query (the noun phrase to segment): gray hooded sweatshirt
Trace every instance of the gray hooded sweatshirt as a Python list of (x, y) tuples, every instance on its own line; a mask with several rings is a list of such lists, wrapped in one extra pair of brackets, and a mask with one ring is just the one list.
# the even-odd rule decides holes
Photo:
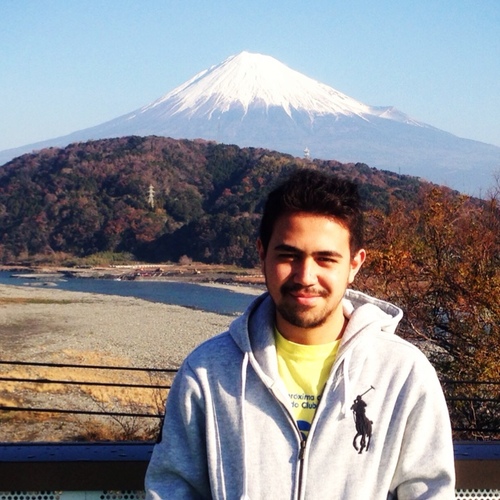
[(291, 412), (291, 400), (278, 372), (274, 334), (274, 305), (266, 293), (252, 303), (245, 314), (233, 322), (228, 331), (203, 343), (186, 358), (177, 375), (168, 397), (161, 441), (155, 446), (146, 477), (147, 498), (172, 500), (183, 499), (263, 499), (358, 500), (454, 498), (454, 462), (450, 423), (444, 397), (434, 370), (421, 351), (394, 334), (403, 312), (395, 306), (348, 289), (343, 302), (344, 312), (349, 321), (309, 432), (307, 440), (303, 439)]

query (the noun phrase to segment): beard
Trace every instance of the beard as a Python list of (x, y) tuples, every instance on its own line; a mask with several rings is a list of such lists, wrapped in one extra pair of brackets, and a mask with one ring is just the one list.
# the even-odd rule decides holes
[(334, 305), (327, 302), (320, 308), (314, 308), (288, 301), (289, 293), (304, 290), (324, 298), (328, 298), (329, 294), (326, 290), (322, 289), (321, 290), (305, 288), (300, 285), (289, 285), (285, 284), (280, 288), (281, 296), (281, 300), (275, 304), (277, 312), (281, 315), (283, 319), (294, 326), (302, 328), (315, 328), (323, 325), (329, 318), (335, 309)]

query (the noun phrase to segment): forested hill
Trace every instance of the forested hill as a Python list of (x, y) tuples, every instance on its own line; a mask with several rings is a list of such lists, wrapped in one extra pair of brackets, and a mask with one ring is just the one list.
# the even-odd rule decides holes
[(277, 180), (296, 167), (315, 166), (358, 181), (367, 207), (388, 210), (391, 198), (411, 204), (424, 184), (416, 178), (370, 168), (366, 165), (302, 159), (259, 148), (242, 148), (203, 141), (175, 140), (156, 136), (144, 137), (133, 136), (72, 144), (63, 149), (51, 148), (16, 158), (0, 170), (0, 254), (2, 263), (20, 263), (36, 256), (63, 254), (81, 257), (101, 252), (127, 252), (140, 259), (153, 262), (176, 261), (184, 255), (196, 261), (254, 266), (257, 262), (254, 241), (264, 198)]

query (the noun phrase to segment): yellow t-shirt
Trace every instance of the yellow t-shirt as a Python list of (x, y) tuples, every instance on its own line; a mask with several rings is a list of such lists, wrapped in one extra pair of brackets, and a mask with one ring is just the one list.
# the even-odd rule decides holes
[(279, 373), (288, 391), (292, 407), (292, 412), (304, 437), (306, 439), (317, 407), (321, 398), (324, 386), (336, 357), (340, 343), (340, 340), (325, 344), (317, 345), (307, 345), (299, 344), (286, 340), (275, 328), (275, 333), (278, 367)]

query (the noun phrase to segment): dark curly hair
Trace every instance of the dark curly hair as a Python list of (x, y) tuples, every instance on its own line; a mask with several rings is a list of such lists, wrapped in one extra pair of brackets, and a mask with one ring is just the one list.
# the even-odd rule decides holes
[(352, 257), (362, 248), (364, 243), (363, 216), (360, 198), (356, 184), (348, 180), (323, 172), (309, 168), (302, 168), (293, 172), (288, 179), (270, 193), (265, 204), (259, 232), (259, 236), (266, 253), (276, 221), (284, 213), (303, 212), (330, 217), (347, 229), (350, 235), (350, 252)]

